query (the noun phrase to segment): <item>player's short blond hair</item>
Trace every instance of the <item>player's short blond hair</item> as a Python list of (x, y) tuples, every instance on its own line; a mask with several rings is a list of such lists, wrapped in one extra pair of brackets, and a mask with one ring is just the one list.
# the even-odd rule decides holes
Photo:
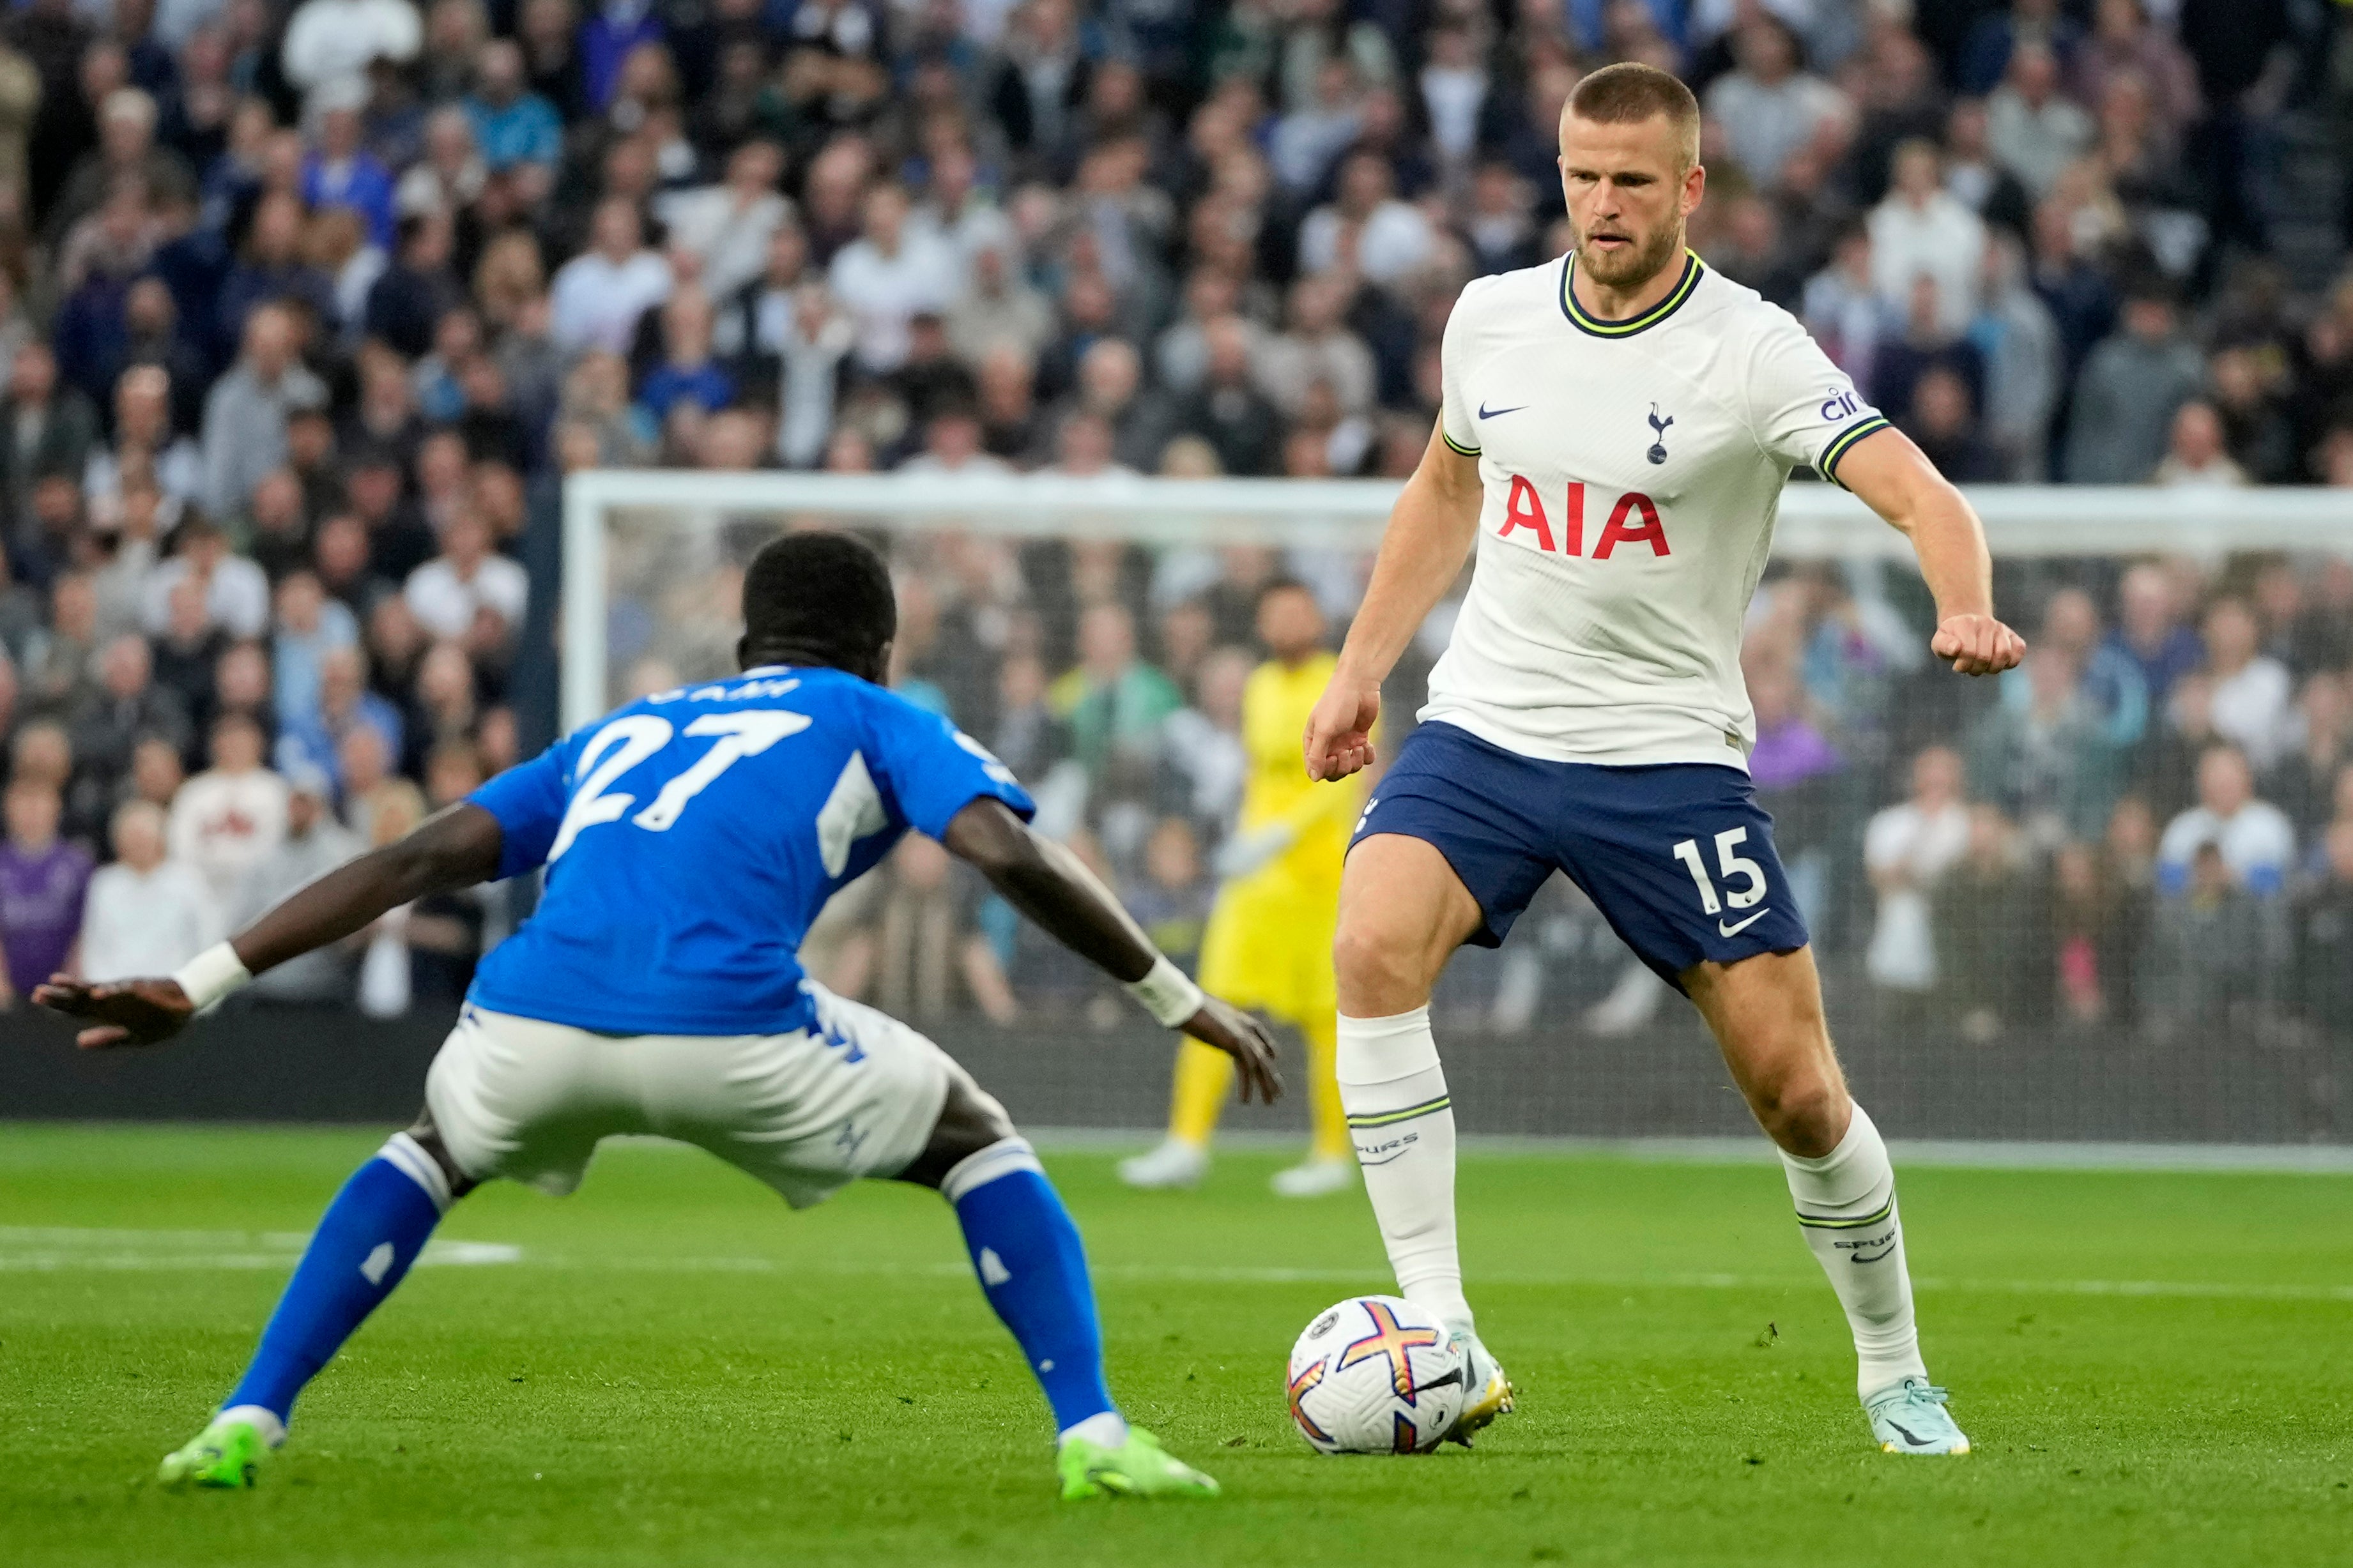
[(1687, 171), (1700, 162), (1701, 109), (1692, 90), (1675, 75), (1647, 64), (1629, 61), (1608, 66), (1585, 76), (1568, 95), (1563, 119), (1573, 116), (1600, 123), (1631, 123), (1663, 115), (1679, 142), (1680, 169)]

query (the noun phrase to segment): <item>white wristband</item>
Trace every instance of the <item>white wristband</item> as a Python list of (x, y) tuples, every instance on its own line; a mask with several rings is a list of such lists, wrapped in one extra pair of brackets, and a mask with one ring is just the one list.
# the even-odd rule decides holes
[(171, 976), (200, 1012), (252, 981), (252, 975), (229, 942), (223, 941), (198, 953)]
[(1137, 981), (1127, 983), (1125, 988), (1162, 1026), (1174, 1028), (1189, 1020), (1200, 1008), (1205, 998), (1201, 988), (1164, 954), (1157, 956), (1152, 970)]

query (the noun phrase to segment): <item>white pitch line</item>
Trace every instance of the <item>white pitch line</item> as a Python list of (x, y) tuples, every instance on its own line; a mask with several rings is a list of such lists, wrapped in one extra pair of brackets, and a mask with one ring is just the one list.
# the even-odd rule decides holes
[[(0, 1272), (270, 1270), (290, 1268), (307, 1237), (300, 1234), (0, 1227)], [(968, 1274), (967, 1265), (946, 1259), (935, 1264), (812, 1262), (754, 1256), (683, 1257), (539, 1253), (508, 1243), (443, 1238), (429, 1242), (417, 1266), (522, 1266), (563, 1271), (761, 1274), (954, 1279)], [(1914, 1282), (1922, 1290), (2014, 1295), (2353, 1302), (2353, 1285), (2113, 1279), (2015, 1279), (1923, 1277)], [(1143, 1283), (1202, 1284), (1327, 1284), (1384, 1289), (1389, 1279), (1377, 1268), (1111, 1263), (1093, 1267), (1098, 1278)], [(1482, 1275), (1478, 1284), (1527, 1288), (1639, 1289), (1772, 1290), (1820, 1289), (1814, 1277), (1712, 1273), (1609, 1276), (1505, 1273)]]

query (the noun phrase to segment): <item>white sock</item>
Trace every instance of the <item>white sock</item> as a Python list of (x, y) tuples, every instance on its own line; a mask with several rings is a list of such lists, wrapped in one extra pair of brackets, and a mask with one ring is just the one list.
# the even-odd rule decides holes
[(1867, 1397), (1907, 1377), (1927, 1380), (1918, 1346), (1913, 1299), (1891, 1164), (1883, 1141), (1870, 1117), (1857, 1104), (1846, 1134), (1830, 1153), (1813, 1159), (1780, 1153), (1801, 1229), (1846, 1312), (1858, 1348), (1858, 1394)]
[(1472, 1331), (1473, 1318), (1463, 1294), (1454, 1206), (1457, 1131), (1426, 1006), (1405, 1014), (1372, 1018), (1337, 1017), (1337, 1081), (1364, 1180), (1401, 1294), (1452, 1326)]
[(1117, 1448), (1127, 1443), (1130, 1428), (1123, 1415), (1117, 1411), (1103, 1411), (1082, 1420), (1059, 1434), (1057, 1447), (1075, 1439), (1084, 1439), (1107, 1448)]
[(282, 1445), (286, 1436), (286, 1427), (275, 1412), (259, 1405), (248, 1405), (225, 1408), (216, 1414), (215, 1420), (243, 1420), (250, 1423), (268, 1444), (274, 1448)]

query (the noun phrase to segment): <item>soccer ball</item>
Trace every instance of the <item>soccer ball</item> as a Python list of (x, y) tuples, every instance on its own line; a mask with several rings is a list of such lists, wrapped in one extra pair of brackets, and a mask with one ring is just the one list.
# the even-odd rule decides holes
[(1303, 1437), (1321, 1452), (1412, 1454), (1430, 1452), (1452, 1426), (1469, 1396), (1467, 1354), (1459, 1342), (1451, 1344), (1446, 1326), (1424, 1309), (1395, 1296), (1369, 1296), (1345, 1300), (1314, 1317), (1293, 1347), (1287, 1372), (1290, 1413)]

